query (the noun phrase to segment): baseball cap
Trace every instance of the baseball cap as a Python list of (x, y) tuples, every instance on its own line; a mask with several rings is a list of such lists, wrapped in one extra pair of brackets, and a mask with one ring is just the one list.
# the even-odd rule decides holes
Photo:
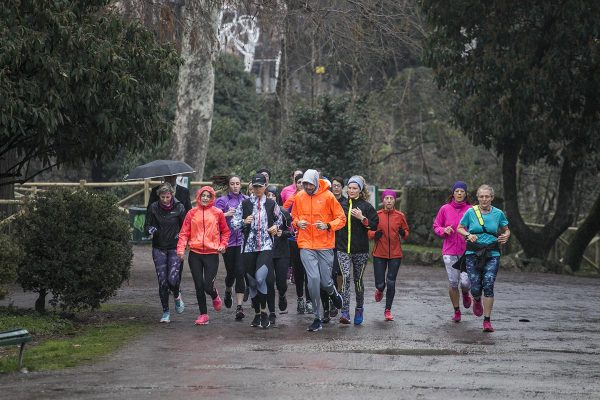
[(254, 186), (266, 186), (266, 177), (262, 174), (258, 174), (254, 175), (251, 181), (251, 185)]

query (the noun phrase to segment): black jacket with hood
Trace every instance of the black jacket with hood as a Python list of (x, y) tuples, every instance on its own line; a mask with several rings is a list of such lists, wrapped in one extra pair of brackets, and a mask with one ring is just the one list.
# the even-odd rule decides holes
[(147, 210), (144, 230), (149, 235), (149, 228), (154, 226), (157, 230), (153, 233), (152, 247), (163, 250), (175, 250), (178, 242), (178, 235), (186, 215), (185, 206), (174, 197), (174, 202), (173, 207), (170, 211), (160, 208), (159, 201), (151, 202)]

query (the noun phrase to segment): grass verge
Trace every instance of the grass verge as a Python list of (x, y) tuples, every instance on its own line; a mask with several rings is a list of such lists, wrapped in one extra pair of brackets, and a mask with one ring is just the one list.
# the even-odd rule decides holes
[[(29, 370), (34, 371), (54, 370), (92, 363), (138, 337), (148, 328), (148, 323), (130, 316), (132, 309), (121, 310), (118, 306), (111, 306), (108, 310), (102, 309), (96, 312), (77, 315), (77, 319), (65, 319), (54, 313), (40, 315), (30, 310), (23, 310), (8, 308), (0, 308), (0, 331), (18, 327), (27, 329), (33, 335), (34, 341), (25, 346), (23, 365)], [(18, 346), (0, 347), (0, 372), (13, 372), (17, 370)]]

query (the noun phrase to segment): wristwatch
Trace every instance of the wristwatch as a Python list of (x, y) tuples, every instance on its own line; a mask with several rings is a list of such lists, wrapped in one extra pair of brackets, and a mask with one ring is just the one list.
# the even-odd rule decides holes
[(472, 234), (469, 233), (467, 233), (464, 235), (465, 239), (469, 239), (467, 238)]

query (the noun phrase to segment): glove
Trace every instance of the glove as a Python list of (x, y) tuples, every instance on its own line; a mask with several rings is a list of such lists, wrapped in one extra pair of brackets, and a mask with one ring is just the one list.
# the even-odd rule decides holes
[(405, 236), (405, 230), (402, 228), (400, 228), (399, 231), (399, 235), (401, 239)]
[(148, 229), (148, 233), (151, 235), (153, 235), (157, 230), (157, 228), (153, 226), (150, 226)]
[(379, 230), (377, 231), (376, 231), (374, 236), (375, 240), (379, 240), (383, 235), (383, 232)]

